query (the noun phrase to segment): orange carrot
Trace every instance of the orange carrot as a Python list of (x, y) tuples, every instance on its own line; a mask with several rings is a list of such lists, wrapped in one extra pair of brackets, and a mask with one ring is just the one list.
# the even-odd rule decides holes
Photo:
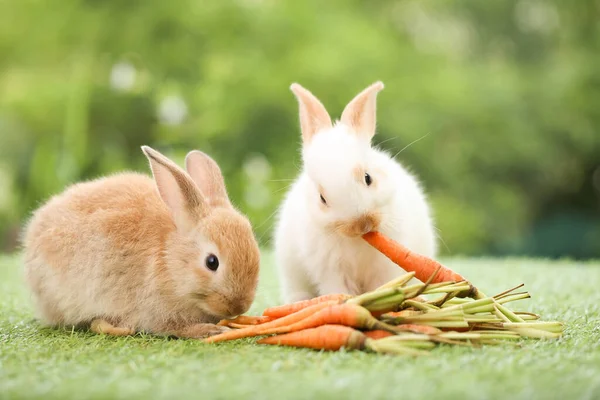
[(409, 324), (401, 324), (396, 326), (395, 325), (395, 329), (400, 332), (408, 332), (424, 334), (431, 335), (436, 335), (441, 333), (443, 331), (435, 327), (425, 325)]
[(360, 350), (365, 348), (367, 337), (361, 332), (346, 326), (336, 325), (323, 325), (318, 327), (276, 336), (269, 337), (259, 340), (258, 344), (278, 345), (327, 350), (335, 351), (343, 348)]
[(406, 318), (411, 316), (423, 314), (423, 313), (424, 312), (406, 309), (401, 311), (393, 312), (385, 312), (383, 315), (384, 318)]
[(279, 334), (308, 329), (327, 324), (335, 324), (364, 329), (380, 329), (395, 332), (393, 327), (382, 322), (373, 317), (367, 309), (355, 304), (335, 304), (319, 303), (326, 305), (322, 309), (307, 315), (307, 316), (292, 323), (282, 324), (275, 324), (278, 322), (309, 310), (315, 305), (288, 316), (257, 327), (246, 328), (235, 331), (230, 331), (205, 339), (206, 342), (214, 342), (262, 335), (275, 334)]
[(393, 336), (394, 334), (390, 332), (382, 330), (370, 330), (372, 331), (367, 331), (363, 332), (364, 335), (369, 338), (374, 340), (381, 339), (386, 337)]
[(272, 321), (274, 318), (266, 316), (249, 316), (242, 315), (230, 320), (222, 320), (216, 325), (223, 326), (229, 326), (230, 324), (249, 325), (257, 325)]
[(205, 339), (202, 341), (209, 343), (214, 343), (222, 341), (233, 340), (248, 337), (257, 336), (263, 334), (262, 331), (286, 326), (302, 320), (318, 311), (336, 303), (333, 301), (329, 303), (325, 302), (316, 304), (289, 315), (263, 324), (236, 330), (230, 330), (217, 335), (212, 336)]
[(352, 296), (345, 294), (327, 294), (307, 300), (300, 301), (289, 304), (273, 307), (267, 309), (263, 312), (263, 316), (266, 316), (274, 318), (280, 318), (296, 312), (309, 306), (320, 303), (325, 302), (332, 301), (337, 301), (341, 303), (348, 299), (352, 297)]
[[(370, 232), (363, 235), (364, 240), (406, 271), (415, 273), (415, 277), (423, 282), (427, 281), (438, 268), (440, 269), (432, 283), (437, 283), (453, 281), (455, 282), (466, 281), (461, 275), (444, 266), (435, 260), (425, 256), (413, 252), (399, 243), (378, 232)], [(477, 290), (473, 287), (467, 295), (477, 297)]]
[(231, 322), (226, 324), (226, 326), (231, 328), (240, 329), (252, 327), (257, 325), (245, 324), (239, 324)]
[(368, 310), (358, 305), (345, 303), (346, 304), (330, 305), (323, 309), (296, 323), (279, 328), (273, 331), (269, 331), (263, 334), (280, 333), (284, 333), (307, 329), (323, 325), (330, 324), (342, 325), (351, 327), (371, 330), (376, 329), (386, 330), (394, 332), (393, 327), (386, 324), (374, 318)]

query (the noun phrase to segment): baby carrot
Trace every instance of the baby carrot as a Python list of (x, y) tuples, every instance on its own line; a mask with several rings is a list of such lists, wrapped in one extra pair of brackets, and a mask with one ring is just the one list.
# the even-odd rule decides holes
[[(333, 324), (371, 330), (376, 329), (387, 330), (391, 332), (395, 332), (394, 327), (386, 324), (374, 318), (368, 310), (358, 305), (345, 303), (346, 304), (335, 304), (319, 303), (293, 314), (262, 325), (245, 328), (235, 331), (230, 331), (205, 339), (205, 342), (213, 343), (219, 341), (230, 340), (254, 336), (285, 333), (308, 329), (327, 324)], [(315, 308), (321, 305), (325, 305), (320, 309)], [(291, 317), (301, 316), (301, 317), (292, 319)], [(282, 323), (283, 320), (289, 320)]]
[(240, 329), (252, 327), (257, 325), (247, 324), (239, 324), (231, 322), (228, 322), (226, 326), (231, 328)]
[(261, 339), (257, 343), (261, 344), (287, 346), (318, 349), (334, 351), (343, 348), (361, 350), (365, 348), (367, 337), (361, 332), (346, 326), (336, 325), (323, 325), (318, 327), (276, 336), (273, 336)]
[(405, 309), (400, 311), (394, 312), (387, 312), (382, 315), (383, 318), (404, 318), (411, 317), (411, 316), (423, 314), (423, 312), (414, 310)]
[[(461, 275), (444, 266), (438, 262), (428, 257), (416, 253), (378, 232), (370, 232), (363, 235), (364, 240), (406, 271), (415, 273), (416, 278), (422, 281), (427, 281), (430, 276), (439, 268), (439, 270), (432, 283), (437, 283), (453, 281), (456, 282), (466, 281)], [(477, 289), (473, 287), (468, 295), (478, 297)]]
[(228, 331), (204, 339), (203, 341), (209, 343), (214, 343), (222, 341), (233, 340), (248, 337), (257, 336), (263, 334), (262, 331), (286, 326), (302, 320), (320, 310), (336, 302), (323, 302), (310, 306), (290, 315), (262, 324), (241, 329)]
[(216, 325), (223, 326), (229, 326), (230, 324), (247, 325), (257, 325), (272, 321), (274, 318), (266, 316), (247, 316), (242, 315), (230, 320), (222, 320)]
[(363, 332), (364, 335), (369, 338), (374, 340), (381, 339), (386, 337), (393, 336), (394, 334), (390, 332), (382, 330), (370, 330), (372, 331), (367, 331)]
[(328, 324), (334, 324), (369, 330), (380, 329), (395, 332), (394, 327), (388, 325), (378, 320), (365, 308), (355, 304), (344, 303), (346, 304), (330, 305), (299, 321), (289, 325), (271, 330), (263, 331), (263, 334), (282, 333), (290, 332), (307, 329)]
[(327, 294), (307, 300), (300, 301), (289, 304), (268, 308), (263, 312), (263, 316), (267, 316), (273, 318), (280, 318), (296, 312), (309, 306), (323, 302), (334, 301), (341, 303), (348, 299), (352, 297), (352, 296), (345, 294)]
[(415, 347), (427, 345), (427, 348), (435, 345), (428, 341), (427, 337), (422, 339), (420, 334), (415, 337), (403, 337), (400, 339), (413, 339), (400, 342), (393, 340), (400, 337), (396, 336), (374, 340), (368, 337), (363, 333), (350, 327), (339, 325), (322, 325), (322, 326), (261, 339), (257, 343), (262, 344), (286, 346), (335, 351), (344, 348), (351, 350), (366, 350), (375, 352), (405, 355), (415, 355), (428, 354)]
[(395, 326), (395, 329), (400, 332), (409, 332), (430, 335), (436, 335), (442, 333), (442, 330), (435, 327), (426, 325), (408, 324), (402, 324)]

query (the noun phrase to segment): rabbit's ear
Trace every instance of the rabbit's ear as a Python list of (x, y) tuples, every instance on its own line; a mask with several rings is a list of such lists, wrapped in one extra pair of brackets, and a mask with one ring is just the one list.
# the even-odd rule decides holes
[(328, 129), (332, 127), (332, 122), (330, 116), (321, 102), (310, 92), (297, 83), (294, 83), (289, 87), (296, 97), (299, 103), (299, 112), (301, 129), (303, 141), (304, 144), (308, 144), (314, 135), (318, 132), (324, 129)]
[(228, 197), (224, 180), (222, 173), (217, 163), (209, 155), (197, 150), (188, 153), (185, 160), (186, 170), (205, 197), (205, 199), (210, 206), (232, 206)]
[(377, 93), (385, 87), (382, 82), (378, 81), (367, 88), (357, 95), (344, 109), (341, 119), (342, 123), (352, 128), (357, 134), (366, 136), (369, 140), (374, 136), (376, 127), (376, 101)]
[(206, 206), (201, 192), (188, 174), (169, 159), (157, 151), (147, 146), (142, 146), (142, 150), (149, 161), (156, 185), (161, 198), (171, 211), (173, 216), (174, 221), (178, 229), (187, 232), (196, 225), (206, 209)]

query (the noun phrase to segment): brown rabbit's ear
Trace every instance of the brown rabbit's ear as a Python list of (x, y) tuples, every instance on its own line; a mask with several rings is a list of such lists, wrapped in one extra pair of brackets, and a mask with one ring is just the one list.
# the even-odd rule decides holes
[(344, 109), (341, 119), (342, 123), (352, 128), (358, 135), (365, 135), (369, 140), (374, 136), (376, 127), (376, 101), (377, 93), (385, 87), (382, 82), (378, 81), (367, 88), (357, 95)]
[(232, 206), (228, 197), (224, 180), (222, 173), (217, 163), (207, 154), (197, 150), (188, 153), (185, 160), (186, 170), (205, 197), (210, 206)]
[(192, 228), (201, 217), (202, 211), (205, 207), (200, 191), (188, 174), (169, 159), (157, 151), (147, 146), (142, 146), (142, 150), (150, 162), (151, 169), (161, 198), (171, 211), (177, 228), (185, 232)]
[(331, 118), (322, 103), (310, 92), (297, 83), (294, 83), (289, 87), (296, 97), (299, 103), (299, 108), (300, 122), (303, 141), (304, 144), (308, 144), (314, 135), (321, 130), (331, 128), (332, 124)]

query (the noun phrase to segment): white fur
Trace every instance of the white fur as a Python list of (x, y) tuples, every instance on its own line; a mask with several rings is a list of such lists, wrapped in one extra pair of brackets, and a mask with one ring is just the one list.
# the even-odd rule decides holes
[[(318, 131), (303, 148), (303, 170), (287, 194), (279, 212), (278, 224), (275, 231), (275, 251), (284, 301), (291, 302), (331, 293), (359, 294), (373, 289), (405, 272), (358, 237), (349, 237), (332, 230), (329, 224), (338, 221), (350, 220), (368, 211), (377, 211), (383, 218), (377, 230), (416, 252), (434, 258), (437, 249), (434, 229), (429, 207), (424, 194), (416, 178), (387, 154), (371, 147), (369, 136), (356, 134), (353, 129), (341, 122), (332, 127)], [(357, 166), (365, 169), (371, 176), (374, 183), (370, 186), (357, 182), (353, 171)], [(327, 204), (326, 208), (320, 204), (319, 185), (323, 189)]]

